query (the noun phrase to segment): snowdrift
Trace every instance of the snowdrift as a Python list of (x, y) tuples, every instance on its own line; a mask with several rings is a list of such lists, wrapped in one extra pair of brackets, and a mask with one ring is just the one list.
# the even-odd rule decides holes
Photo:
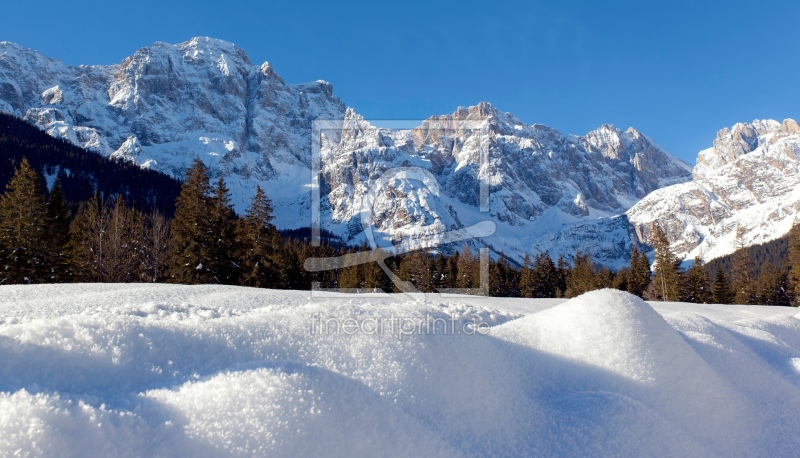
[(800, 324), (796, 309), (682, 304), (648, 304), (624, 292), (598, 290), (568, 301), (471, 298), (408, 300), (407, 296), (309, 299), (308, 293), (211, 286), (129, 285), (0, 286), (0, 456), (389, 456), (791, 456), (800, 444)]

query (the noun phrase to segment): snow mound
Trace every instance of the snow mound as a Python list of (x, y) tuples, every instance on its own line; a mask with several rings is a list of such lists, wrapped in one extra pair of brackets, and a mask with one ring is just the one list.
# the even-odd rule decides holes
[(612, 456), (790, 456), (800, 444), (795, 432), (800, 426), (800, 322), (795, 309), (648, 303), (620, 291), (601, 290), (566, 301), (462, 297), (455, 299), (429, 297), (427, 302), (410, 301), (406, 296), (309, 298), (308, 293), (214, 286), (138, 285), (46, 285), (0, 287), (0, 456)]

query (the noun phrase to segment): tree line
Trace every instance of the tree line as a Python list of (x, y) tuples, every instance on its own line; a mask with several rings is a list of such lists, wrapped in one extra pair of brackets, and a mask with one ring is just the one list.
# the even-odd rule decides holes
[[(23, 158), (0, 199), (0, 284), (71, 282), (169, 282), (187, 284), (221, 284), (284, 289), (308, 289), (311, 284), (354, 291), (398, 291), (393, 282), (376, 262), (321, 272), (307, 272), (303, 265), (309, 257), (330, 257), (369, 249), (331, 245), (312, 246), (303, 238), (281, 235), (273, 224), (272, 203), (262, 189), (258, 187), (244, 216), (237, 215), (232, 208), (229, 191), (222, 178), (211, 184), (205, 165), (197, 158), (190, 167), (174, 204), (174, 218), (156, 209), (137, 209), (121, 194), (106, 197), (96, 190), (89, 200), (73, 204), (66, 199), (59, 179), (46, 191), (41, 175)], [(649, 300), (778, 305), (796, 305), (800, 294), (800, 226), (796, 226), (790, 234), (784, 262), (774, 266), (768, 260), (755, 271), (748, 249), (737, 250), (731, 257), (730, 275), (722, 268), (710, 269), (698, 259), (685, 271), (671, 250), (664, 231), (654, 224), (651, 243), (654, 249), (653, 270), (645, 252), (634, 246), (629, 265), (616, 271), (595, 265), (589, 255), (577, 252), (570, 263), (561, 257), (554, 261), (546, 252), (526, 257), (518, 266), (502, 255), (488, 262), (488, 292), (491, 296), (536, 298), (573, 297), (596, 288), (618, 288)], [(466, 245), (451, 255), (421, 251), (381, 256), (393, 274), (424, 292), (481, 288), (480, 258)]]

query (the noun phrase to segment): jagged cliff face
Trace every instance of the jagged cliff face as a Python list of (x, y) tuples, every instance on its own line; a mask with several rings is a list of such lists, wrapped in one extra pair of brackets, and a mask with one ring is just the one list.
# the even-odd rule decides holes
[[(690, 167), (666, 153), (635, 129), (624, 131), (605, 125), (583, 137), (564, 135), (553, 129), (539, 125), (527, 126), (510, 114), (501, 112), (486, 102), (473, 107), (459, 108), (454, 114), (429, 118), (417, 128), (399, 132), (375, 128), (353, 111), (346, 111), (342, 132), (322, 144), (322, 175), (328, 186), (325, 203), (331, 220), (342, 225), (341, 233), (355, 242), (360, 242), (362, 227), (353, 223), (364, 208), (372, 206), (375, 226), (384, 238), (397, 240), (408, 236), (431, 236), (443, 230), (456, 229), (490, 218), (497, 226), (497, 234), (483, 241), (497, 251), (503, 251), (512, 258), (521, 259), (526, 252), (549, 251), (556, 255), (567, 249), (574, 255), (574, 244), (552, 244), (551, 232), (567, 225), (618, 215), (647, 194), (667, 184), (687, 181), (690, 177)], [(596, 258), (616, 264), (631, 250), (632, 241), (626, 230), (620, 231), (615, 227), (615, 236), (620, 240), (597, 249)], [(479, 212), (481, 180), (488, 184), (488, 207)], [(395, 174), (390, 171), (399, 167), (407, 168)]]
[[(321, 144), (322, 225), (353, 244), (364, 241), (362, 213), (369, 206), (372, 219), (368, 221), (382, 239), (397, 241), (464, 227), (488, 219), (497, 224), (497, 234), (480, 242), (519, 260), (526, 252), (549, 251), (553, 256), (574, 254), (575, 240), (598, 239), (584, 248), (602, 262), (615, 265), (623, 264), (635, 239), (633, 228), (622, 218), (596, 220), (621, 214), (652, 191), (691, 179), (691, 167), (669, 155), (635, 129), (621, 130), (607, 124), (583, 136), (565, 135), (544, 125), (528, 125), (486, 103), (425, 120), (419, 127), (399, 132), (375, 128), (333, 96), (331, 85), (322, 81), (288, 86), (268, 63), (256, 65), (234, 44), (207, 38), (198, 38), (176, 45), (160, 43), (141, 49), (118, 65), (70, 67), (12, 43), (0, 42), (0, 110), (22, 116), (56, 136), (106, 155), (121, 158), (180, 177), (195, 156), (200, 156), (215, 177), (223, 176), (234, 194), (236, 208), (243, 211), (257, 184), (263, 187), (274, 200), (278, 225), (289, 229), (310, 225), (311, 139), (313, 120), (344, 120), (341, 132), (327, 133)], [(753, 126), (754, 133), (740, 129), (719, 142), (727, 156), (709, 155), (708, 167), (716, 171), (718, 159), (735, 164), (737, 155), (750, 155), (761, 126)], [(488, 183), (486, 207), (481, 211), (481, 183)], [(609, 223), (606, 231), (591, 229)]]
[[(52, 135), (112, 157), (119, 157), (181, 177), (194, 156), (200, 156), (214, 176), (224, 176), (235, 194), (237, 207), (242, 209), (257, 184), (273, 182), (290, 171), (310, 168), (311, 123), (315, 119), (342, 119), (345, 107), (332, 93), (331, 84), (321, 81), (298, 85), (287, 85), (268, 63), (254, 65), (245, 52), (231, 43), (207, 38), (195, 38), (179, 45), (160, 43), (141, 49), (118, 65), (70, 67), (12, 43), (0, 42), (0, 109), (20, 116), (40, 126)], [(274, 186), (277, 198), (287, 205), (295, 205), (301, 186)], [(308, 182), (308, 172), (302, 178)]]
[(737, 228), (744, 230), (743, 238), (746, 245), (762, 243), (784, 236), (799, 219), (800, 211), (800, 127), (794, 120), (788, 119), (781, 123), (771, 120), (735, 124), (732, 128), (719, 131), (712, 147), (700, 152), (693, 173), (693, 181), (657, 190), (640, 201), (627, 212), (629, 219), (644, 237), (648, 237), (651, 222), (658, 221), (664, 228), (678, 255), (689, 260), (699, 256), (707, 260), (734, 252)]

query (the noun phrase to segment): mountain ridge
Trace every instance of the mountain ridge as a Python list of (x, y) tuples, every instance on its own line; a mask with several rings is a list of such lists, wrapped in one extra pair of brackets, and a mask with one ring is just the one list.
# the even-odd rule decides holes
[[(320, 150), (322, 227), (352, 243), (364, 243), (366, 237), (361, 216), (370, 203), (379, 240), (388, 245), (410, 237), (434, 236), (439, 232), (458, 229), (488, 218), (498, 226), (492, 238), (473, 242), (473, 247), (489, 246), (519, 261), (526, 254), (547, 251), (553, 256), (574, 254), (576, 240), (590, 243), (586, 250), (600, 263), (621, 267), (633, 246), (648, 244), (647, 221), (668, 220), (668, 234), (680, 253), (689, 256), (694, 248), (680, 247), (679, 238), (688, 235), (673, 218), (683, 210), (680, 204), (672, 205), (665, 214), (647, 197), (664, 189), (705, 194), (710, 207), (715, 199), (696, 184), (767, 144), (759, 137), (785, 129), (789, 137), (798, 129), (796, 123), (768, 121), (739, 124), (719, 132), (712, 148), (701, 152), (694, 167), (671, 156), (634, 127), (623, 130), (607, 123), (583, 135), (564, 134), (543, 124), (528, 124), (486, 102), (422, 120), (416, 128), (397, 132), (375, 127), (333, 94), (333, 85), (322, 80), (292, 85), (282, 79), (269, 62), (254, 64), (245, 51), (228, 41), (199, 37), (174, 45), (161, 42), (140, 49), (117, 64), (102, 66), (69, 66), (18, 45), (0, 41), (0, 110), (17, 114), (51, 134), (110, 157), (119, 158), (181, 178), (190, 161), (199, 156), (209, 168), (212, 177), (224, 177), (234, 195), (233, 204), (242, 211), (257, 185), (267, 190), (275, 205), (277, 220), (282, 229), (297, 229), (311, 225), (312, 126), (315, 120), (331, 120), (342, 124), (339, 132), (326, 132)], [(418, 175), (386, 176), (389, 172), (415, 167)], [(482, 182), (488, 192), (481, 202)]]

